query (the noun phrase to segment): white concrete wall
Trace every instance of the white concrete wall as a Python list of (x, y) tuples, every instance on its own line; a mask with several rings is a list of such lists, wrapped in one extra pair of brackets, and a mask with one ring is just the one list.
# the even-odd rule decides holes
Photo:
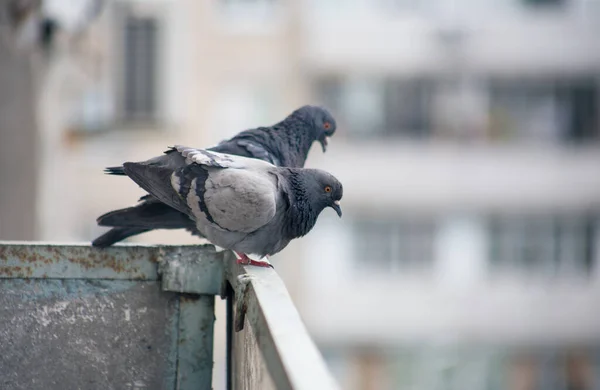
[[(303, 56), (306, 64), (317, 71), (330, 72), (392, 72), (398, 74), (423, 74), (444, 72), (455, 65), (472, 72), (497, 75), (530, 73), (535, 74), (593, 71), (599, 69), (600, 61), (597, 38), (600, 33), (600, 6), (588, 1), (567, 2), (566, 8), (533, 10), (518, 6), (519, 2), (445, 1), (427, 1), (422, 8), (399, 7), (397, 12), (385, 7), (383, 2), (361, 0), (346, 2), (324, 1), (308, 1), (302, 26), (304, 34)], [(446, 42), (449, 35), (459, 37), (451, 46)]]
[[(379, 141), (352, 143), (334, 138), (327, 154), (316, 152), (308, 163), (311, 167), (318, 167), (333, 172), (344, 184), (344, 205), (379, 212), (392, 211), (445, 212), (460, 210), (517, 212), (522, 211), (555, 211), (566, 210), (577, 211), (600, 206), (600, 154), (597, 147), (582, 148), (499, 146), (458, 146), (439, 144), (428, 145), (389, 141), (385, 143)], [(365, 186), (365, 179), (371, 184)]]
[(305, 267), (302, 277), (302, 294), (298, 300), (303, 317), (316, 338), (325, 345), (378, 345), (384, 347), (396, 345), (443, 341), (463, 343), (489, 343), (502, 345), (592, 343), (600, 341), (600, 318), (592, 308), (600, 306), (600, 273), (596, 267), (591, 275), (566, 275), (550, 276), (538, 274), (499, 273), (489, 267), (487, 239), (484, 221), (475, 215), (459, 215), (441, 216), (438, 231), (434, 239), (435, 252), (432, 266), (421, 272), (394, 272), (378, 269), (369, 258), (357, 259), (353, 250), (353, 240), (360, 239), (352, 235), (348, 221), (339, 220), (335, 217), (322, 217), (312, 234), (304, 239), (305, 251), (302, 261)]

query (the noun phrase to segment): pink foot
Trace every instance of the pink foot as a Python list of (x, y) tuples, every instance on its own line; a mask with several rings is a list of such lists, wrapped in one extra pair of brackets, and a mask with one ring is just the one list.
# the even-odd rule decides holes
[(258, 261), (250, 259), (247, 255), (243, 254), (244, 253), (234, 252), (241, 258), (237, 259), (237, 264), (248, 265), (256, 266), (261, 267), (266, 267), (273, 268), (273, 267), (269, 262), (263, 261)]

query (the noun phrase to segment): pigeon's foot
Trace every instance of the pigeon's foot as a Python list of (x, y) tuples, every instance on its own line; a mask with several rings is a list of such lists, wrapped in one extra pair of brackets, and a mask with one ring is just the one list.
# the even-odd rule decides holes
[(238, 264), (255, 266), (262, 267), (274, 268), (273, 265), (266, 261), (258, 261), (251, 259), (246, 255), (242, 253), (236, 252), (235, 252), (240, 258), (236, 260)]
[(250, 259), (248, 265), (258, 266), (259, 267), (274, 268), (272, 264), (268, 262), (264, 261), (258, 261)]

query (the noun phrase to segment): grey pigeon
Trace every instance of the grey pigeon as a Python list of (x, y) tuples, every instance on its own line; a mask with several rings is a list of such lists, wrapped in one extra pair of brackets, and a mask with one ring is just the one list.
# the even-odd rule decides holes
[(342, 212), (339, 203), (343, 194), (342, 184), (332, 175), (322, 170), (284, 167), (277, 167), (265, 161), (181, 146), (176, 146), (167, 151), (173, 158), (158, 164), (156, 158), (140, 163), (127, 162), (123, 165), (125, 173), (142, 188), (162, 202), (188, 216), (200, 233), (215, 245), (235, 251), (240, 258), (239, 263), (270, 267), (269, 262), (250, 260), (247, 255), (254, 254), (263, 257), (275, 254), (285, 248), (292, 239), (306, 235), (314, 226), (320, 213), (327, 207), (332, 207), (341, 218)]
[[(307, 105), (296, 110), (282, 121), (272, 126), (246, 130), (208, 150), (264, 160), (278, 166), (295, 167), (303, 167), (310, 148), (314, 141), (319, 141), (325, 153), (329, 139), (337, 129), (335, 119), (325, 108)], [(138, 205), (109, 212), (99, 217), (97, 221), (99, 225), (114, 227), (93, 241), (93, 246), (106, 247), (131, 236), (157, 229), (186, 229), (196, 235), (201, 235), (197, 230), (194, 223), (184, 214), (159, 201), (149, 194), (141, 198)], [(156, 158), (156, 164), (167, 164), (169, 160), (174, 164), (181, 163), (180, 159), (173, 155), (174, 151), (169, 151), (164, 155)], [(106, 172), (115, 175), (126, 175), (123, 166), (106, 168)]]

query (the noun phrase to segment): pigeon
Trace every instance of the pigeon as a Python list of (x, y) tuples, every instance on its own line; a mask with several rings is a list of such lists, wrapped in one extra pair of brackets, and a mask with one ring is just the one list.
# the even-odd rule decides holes
[(232, 250), (239, 256), (238, 263), (271, 267), (270, 262), (250, 259), (248, 254), (255, 254), (261, 258), (276, 254), (286, 247), (291, 240), (306, 235), (314, 226), (320, 213), (327, 207), (333, 208), (340, 218), (343, 214), (339, 203), (343, 195), (343, 185), (332, 175), (322, 170), (301, 168), (279, 167), (265, 161), (182, 146), (175, 146), (164, 152), (172, 158), (158, 162), (156, 158), (137, 163), (127, 162), (123, 164), (124, 173), (136, 183), (154, 197), (188, 217), (195, 225), (200, 234), (219, 247)]
[[(318, 140), (324, 153), (328, 147), (328, 139), (336, 132), (336, 122), (332, 115), (323, 107), (306, 105), (296, 110), (282, 121), (272, 126), (246, 130), (208, 150), (264, 160), (277, 166), (296, 167), (303, 167), (313, 142)], [(151, 195), (141, 197), (138, 205), (106, 213), (97, 219), (98, 225), (114, 227), (93, 241), (92, 245), (99, 247), (106, 247), (131, 236), (157, 229), (185, 229), (195, 235), (201, 236), (194, 224), (186, 215), (159, 201)], [(168, 151), (167, 154), (156, 158), (158, 164), (170, 161), (176, 163), (182, 161), (171, 155), (172, 151)], [(123, 166), (106, 168), (106, 173), (116, 175), (126, 175)]]

